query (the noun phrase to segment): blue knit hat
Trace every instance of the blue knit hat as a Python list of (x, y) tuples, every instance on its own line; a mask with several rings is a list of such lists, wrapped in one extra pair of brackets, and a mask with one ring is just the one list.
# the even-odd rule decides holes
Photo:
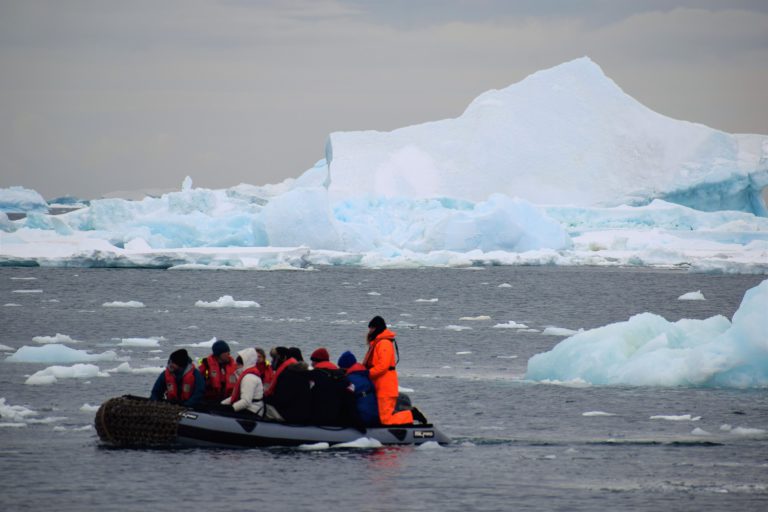
[(212, 353), (214, 356), (218, 356), (222, 354), (230, 351), (230, 347), (225, 341), (221, 340), (217, 340), (212, 346)]
[(337, 363), (339, 367), (345, 369), (350, 367), (357, 362), (355, 355), (349, 351), (345, 351), (339, 358)]

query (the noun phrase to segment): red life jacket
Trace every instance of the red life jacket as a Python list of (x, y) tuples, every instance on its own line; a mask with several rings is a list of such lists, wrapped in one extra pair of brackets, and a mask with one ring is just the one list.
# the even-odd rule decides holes
[(256, 368), (258, 368), (263, 384), (268, 385), (273, 381), (274, 376), (274, 372), (270, 365), (266, 362), (256, 363)]
[(338, 370), (338, 367), (333, 363), (329, 361), (320, 361), (316, 363), (313, 362), (312, 367), (315, 369), (317, 369)]
[(273, 394), (276, 388), (278, 379), (281, 373), (289, 366), (298, 362), (296, 359), (291, 357), (282, 363), (277, 370), (274, 375), (271, 384), (265, 393), (265, 396), (269, 396)]
[(222, 368), (216, 356), (210, 354), (204, 361), (204, 366), (206, 370), (205, 378), (206, 384), (206, 397), (215, 398), (230, 396), (237, 382), (237, 377), (236, 372), (237, 368), (237, 364), (232, 358), (226, 366)]
[(242, 380), (244, 376), (249, 374), (253, 374), (260, 377), (261, 376), (259, 370), (255, 367), (249, 367), (241, 373), (238, 379), (234, 389), (231, 396), (231, 403), (233, 404), (240, 399), (240, 387)]
[(194, 375), (195, 365), (190, 363), (183, 372), (181, 390), (177, 389), (177, 383), (175, 374), (166, 368), (165, 372), (166, 392), (166, 399), (170, 401), (177, 401), (182, 402), (188, 400), (191, 396), (195, 386), (195, 377)]

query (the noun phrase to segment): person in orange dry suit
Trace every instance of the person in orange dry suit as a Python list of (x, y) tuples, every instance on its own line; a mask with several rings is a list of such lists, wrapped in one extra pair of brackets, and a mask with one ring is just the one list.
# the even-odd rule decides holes
[(362, 364), (369, 370), (370, 378), (374, 384), (378, 405), (380, 422), (385, 425), (392, 425), (413, 424), (414, 419), (422, 423), (427, 423), (426, 417), (416, 408), (396, 412), (395, 409), (399, 393), (398, 376), (396, 370), (395, 348), (393, 343), (396, 333), (387, 329), (386, 323), (382, 317), (376, 316), (369, 322), (367, 335), (368, 349)]

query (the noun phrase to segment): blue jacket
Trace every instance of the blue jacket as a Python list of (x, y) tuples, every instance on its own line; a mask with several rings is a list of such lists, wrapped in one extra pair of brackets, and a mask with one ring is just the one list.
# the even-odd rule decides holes
[(374, 386), (369, 376), (368, 370), (362, 364), (357, 363), (349, 368), (346, 378), (354, 387), (354, 393), (357, 412), (359, 418), (365, 426), (373, 426), (379, 424), (379, 416), (378, 405)]
[[(193, 369), (195, 378), (194, 385), (194, 390), (189, 399), (180, 404), (187, 407), (193, 407), (198, 404), (204, 395), (205, 389), (205, 379), (197, 368)], [(158, 377), (153, 386), (150, 397), (151, 400), (163, 400), (167, 389), (165, 378), (165, 370)], [(184, 370), (183, 368), (178, 372), (174, 373), (179, 388), (181, 388)]]

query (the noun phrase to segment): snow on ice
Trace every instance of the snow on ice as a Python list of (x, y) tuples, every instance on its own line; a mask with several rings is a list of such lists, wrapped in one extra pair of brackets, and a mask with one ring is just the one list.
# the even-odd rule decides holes
[(768, 330), (768, 279), (747, 291), (731, 322), (720, 314), (704, 320), (683, 319), (673, 323), (658, 315), (647, 313), (638, 314), (625, 321), (582, 332), (563, 340), (550, 351), (533, 356), (528, 363), (526, 379), (545, 382), (565, 382), (578, 380), (597, 385), (683, 386), (751, 388), (768, 388), (768, 339), (765, 335)]
[(318, 265), (349, 265), (371, 267), (470, 267), (480, 265), (637, 265), (688, 268), (697, 272), (768, 273), (768, 217), (763, 192), (768, 184), (768, 136), (735, 135), (657, 114), (627, 95), (587, 57), (538, 72), (502, 90), (489, 91), (476, 98), (459, 117), (388, 131), (335, 132), (328, 137), (325, 157), (299, 177), (274, 185), (242, 185), (222, 190), (196, 189), (188, 178), (179, 191), (135, 201), (112, 198), (91, 201), (86, 207), (60, 215), (48, 215), (46, 202), (35, 192), (16, 187), (0, 190), (0, 208), (23, 209), (27, 217), (13, 221), (0, 212), (0, 265), (141, 267), (145, 268), (300, 269)]

